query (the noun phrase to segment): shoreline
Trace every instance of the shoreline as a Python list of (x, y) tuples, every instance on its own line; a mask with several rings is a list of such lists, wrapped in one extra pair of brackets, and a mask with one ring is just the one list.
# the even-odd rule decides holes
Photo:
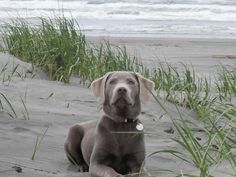
[(186, 36), (177, 35), (169, 36), (171, 35), (165, 36), (166, 35), (150, 36), (131, 36), (133, 35), (127, 36), (123, 36), (103, 35), (91, 35), (84, 33), (87, 39), (114, 39), (112, 40), (119, 39), (136, 40), (143, 40), (147, 39), (152, 40), (174, 40), (172, 39), (181, 40), (185, 40), (202, 41), (221, 41), (234, 42), (236, 41), (236, 37), (234, 38), (226, 37), (222, 37), (206, 36), (208, 37), (200, 36), (191, 36), (186, 35)]
[[(152, 37), (157, 38), (161, 37), (165, 37), (195, 38), (232, 38), (236, 39), (236, 35), (235, 31), (236, 27), (236, 21), (232, 20), (210, 20), (178, 19), (166, 19), (150, 20), (138, 19), (134, 20), (130, 19), (119, 19), (113, 18), (103, 19), (89, 18), (77, 16), (71, 16), (71, 14), (63, 14), (59, 10), (57, 14), (53, 13), (48, 15), (43, 14), (42, 13), (40, 17), (48, 18), (49, 17), (53, 20), (58, 17), (65, 17), (69, 19), (74, 19), (79, 24), (79, 28), (76, 30), (80, 30), (88, 36), (102, 36), (125, 37)], [(4, 22), (11, 22), (11, 20), (22, 19), (28, 22), (33, 25), (37, 25), (40, 21), (39, 16), (29, 16), (25, 15), (19, 16), (20, 15), (9, 17), (0, 18), (0, 24), (4, 24)]]
[(220, 35), (222, 36), (212, 35), (203, 35), (185, 34), (187, 35), (174, 33), (172, 34), (150, 34), (143, 32), (144, 33), (131, 34), (127, 33), (117, 34), (109, 34), (110, 33), (108, 32), (103, 32), (108, 34), (96, 33), (91, 33), (85, 30), (81, 30), (82, 33), (86, 35), (86, 37), (91, 38), (130, 38), (128, 39), (136, 38), (141, 39), (139, 38), (157, 39), (191, 39), (214, 40), (214, 39), (219, 40), (236, 40), (236, 36), (232, 35), (233, 36), (226, 36)]

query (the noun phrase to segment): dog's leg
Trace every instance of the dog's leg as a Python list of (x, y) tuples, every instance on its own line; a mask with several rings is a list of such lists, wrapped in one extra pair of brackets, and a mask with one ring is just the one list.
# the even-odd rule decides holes
[(93, 177), (122, 177), (122, 175), (118, 173), (113, 169), (110, 167), (104, 165), (98, 164), (90, 164), (89, 171), (90, 175)]
[(145, 152), (144, 151), (140, 151), (140, 152), (133, 154), (129, 155), (129, 157), (127, 161), (128, 161), (128, 166), (129, 166), (131, 170), (130, 177), (143, 177), (145, 176), (143, 172), (143, 169), (142, 169), (144, 165)]
[(81, 125), (76, 124), (70, 128), (69, 133), (67, 137), (66, 141), (64, 145), (64, 149), (65, 149), (68, 160), (73, 164), (78, 166), (79, 167), (79, 171), (88, 171), (88, 166), (84, 160), (81, 149), (81, 142), (84, 134), (83, 127), (79, 126)]

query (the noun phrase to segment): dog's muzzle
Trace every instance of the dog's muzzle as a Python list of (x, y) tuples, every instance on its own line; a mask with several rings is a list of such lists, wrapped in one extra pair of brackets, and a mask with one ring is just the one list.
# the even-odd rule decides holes
[(130, 93), (131, 92), (129, 88), (124, 86), (118, 86), (120, 87), (116, 87), (113, 92), (113, 96), (111, 101), (111, 105), (123, 106), (126, 105), (133, 105), (133, 103), (131, 102), (133, 102), (131, 98)]

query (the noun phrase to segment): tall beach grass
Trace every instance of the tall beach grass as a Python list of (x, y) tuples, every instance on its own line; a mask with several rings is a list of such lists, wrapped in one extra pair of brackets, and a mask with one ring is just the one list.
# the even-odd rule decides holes
[(115, 70), (134, 70), (134, 65), (137, 61), (137, 59), (128, 55), (125, 48), (121, 48), (117, 46), (112, 45), (108, 42), (101, 43), (99, 46), (89, 45), (86, 40), (85, 35), (81, 33), (78, 23), (74, 20), (67, 19), (62, 17), (58, 17), (54, 19), (46, 18), (40, 18), (40, 24), (36, 26), (33, 26), (24, 20), (20, 19), (4, 25), (3, 36), (3, 40), (7, 51), (25, 61), (33, 63), (35, 66), (40, 67), (47, 71), (50, 79), (62, 81), (68, 83), (72, 74), (78, 75), (83, 83), (87, 81), (91, 81), (108, 71)]

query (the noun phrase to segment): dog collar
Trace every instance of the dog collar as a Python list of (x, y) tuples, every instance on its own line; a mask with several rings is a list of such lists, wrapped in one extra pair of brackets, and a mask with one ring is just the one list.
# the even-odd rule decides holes
[[(125, 118), (123, 122), (122, 120), (121, 122), (126, 123), (136, 123), (136, 128), (138, 131), (142, 131), (144, 128), (143, 124), (141, 123), (139, 119), (135, 119)], [(108, 114), (107, 117), (109, 117)]]
[(124, 122), (127, 123), (133, 123), (137, 121), (137, 119), (131, 119), (128, 118), (124, 119)]
[(136, 128), (138, 131), (142, 131), (144, 128), (142, 123), (137, 119), (131, 119), (127, 118), (123, 121), (126, 123), (135, 123), (136, 121)]

